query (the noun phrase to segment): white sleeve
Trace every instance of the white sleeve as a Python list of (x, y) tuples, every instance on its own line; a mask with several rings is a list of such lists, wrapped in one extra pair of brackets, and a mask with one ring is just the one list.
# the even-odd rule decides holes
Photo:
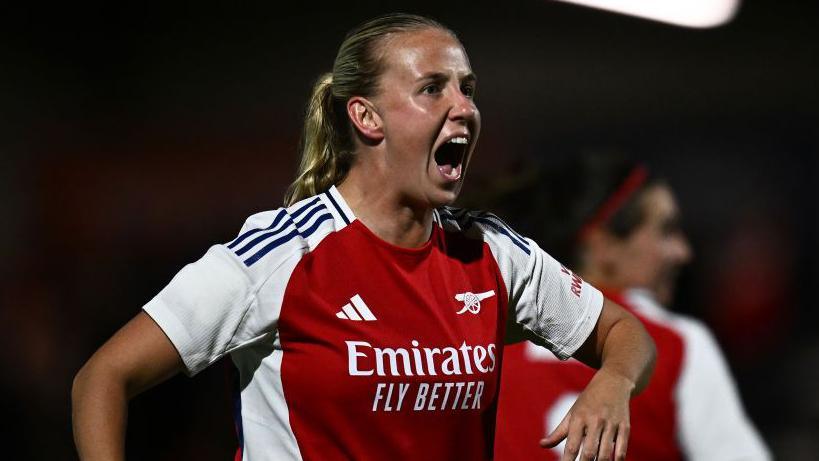
[(714, 338), (704, 325), (689, 319), (679, 319), (678, 327), (685, 339), (685, 350), (683, 366), (677, 388), (678, 418), (680, 442), (690, 461), (765, 461), (771, 459), (771, 455), (752, 423), (745, 414), (736, 388), (726, 363)]
[(555, 260), (530, 239), (519, 236), (496, 217), (489, 215), (485, 220), (491, 219), (492, 223), (485, 222), (481, 227), (485, 233), (485, 238), (494, 255), (509, 293), (509, 327), (507, 334), (514, 336), (518, 330), (528, 339), (548, 348), (560, 359), (568, 359), (585, 341), (595, 326), (603, 305), (603, 294)]
[[(280, 251), (258, 264), (247, 266), (228, 245), (214, 245), (197, 261), (184, 267), (161, 292), (144, 306), (143, 310), (156, 321), (174, 345), (183, 360), (187, 375), (194, 375), (226, 354), (257, 341), (270, 334), (275, 334), (284, 290), (290, 274), (300, 258), (301, 253), (292, 251)], [(265, 213), (252, 217), (246, 224), (243, 231), (269, 218)]]

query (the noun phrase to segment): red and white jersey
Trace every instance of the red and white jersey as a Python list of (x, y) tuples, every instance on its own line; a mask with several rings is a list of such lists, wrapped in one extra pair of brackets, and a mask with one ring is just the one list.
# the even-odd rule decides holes
[[(640, 319), (655, 342), (658, 354), (655, 370), (648, 387), (630, 402), (631, 431), (627, 459), (634, 461), (675, 460), (769, 461), (770, 454), (743, 409), (728, 368), (713, 337), (703, 324), (695, 320), (672, 313), (658, 305), (645, 290), (629, 290), (625, 294), (605, 293), (614, 301), (628, 309)], [(495, 454), (498, 461), (527, 459), (538, 460), (559, 460), (565, 444), (547, 451), (538, 445), (538, 441), (557, 426), (591, 379), (595, 370), (573, 359), (562, 363), (551, 355), (527, 344), (506, 347), (502, 375), (502, 389), (499, 400)]]
[(241, 460), (386, 460), (412, 458), (431, 460), (490, 460), (505, 331), (534, 337), (560, 357), (568, 357), (586, 340), (598, 318), (603, 299), (600, 291), (579, 282), (530, 240), (521, 237), (492, 215), (451, 208), (436, 209), (431, 239), (421, 248), (400, 248), (383, 241), (357, 220), (337, 189), (333, 189), (285, 208), (251, 216), (234, 242), (212, 246), (200, 260), (183, 268), (144, 309), (161, 326), (178, 350), (191, 376), (229, 353), (240, 374), (240, 419)]

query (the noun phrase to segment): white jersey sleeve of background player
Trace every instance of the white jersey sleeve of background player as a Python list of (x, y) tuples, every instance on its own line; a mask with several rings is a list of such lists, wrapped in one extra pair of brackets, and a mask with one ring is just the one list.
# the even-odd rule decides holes
[[(275, 335), (285, 289), (292, 271), (305, 253), (332, 230), (333, 224), (320, 200), (301, 201), (289, 208), (265, 212), (251, 216), (246, 222), (239, 235), (233, 242), (212, 246), (201, 259), (184, 267), (160, 293), (143, 307), (144, 311), (156, 321), (170, 339), (182, 358), (187, 375), (194, 375), (226, 354), (259, 341), (270, 335)], [(305, 237), (304, 229), (311, 229), (310, 237)]]
[(744, 411), (734, 382), (727, 365), (713, 336), (703, 324), (692, 319), (675, 316), (676, 326), (685, 339), (684, 360), (677, 389), (678, 415), (680, 441), (689, 461), (768, 461), (771, 457), (764, 443)]
[[(457, 219), (468, 235), (478, 229), (489, 246), (498, 265), (509, 295), (509, 314), (507, 334), (507, 342), (518, 340), (523, 337), (548, 348), (560, 359), (568, 359), (584, 342), (595, 326), (603, 305), (603, 296), (601, 292), (564, 267), (539, 247), (535, 242), (516, 233), (497, 217), (488, 213), (470, 212), (462, 215)], [(455, 211), (454, 216), (458, 216), (460, 211)]]

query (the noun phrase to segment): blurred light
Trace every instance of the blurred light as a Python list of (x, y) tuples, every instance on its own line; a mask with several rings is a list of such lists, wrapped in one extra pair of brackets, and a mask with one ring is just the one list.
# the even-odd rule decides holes
[(624, 14), (686, 27), (699, 28), (706, 28), (719, 26), (731, 20), (738, 9), (741, 0), (557, 0), (565, 2)]

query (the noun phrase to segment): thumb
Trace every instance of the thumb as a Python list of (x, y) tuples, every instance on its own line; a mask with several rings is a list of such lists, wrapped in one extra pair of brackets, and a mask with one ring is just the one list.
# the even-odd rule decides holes
[(552, 448), (556, 446), (566, 438), (568, 434), (569, 423), (571, 414), (570, 410), (564, 417), (558, 426), (548, 435), (544, 438), (540, 440), (541, 447), (548, 448)]

